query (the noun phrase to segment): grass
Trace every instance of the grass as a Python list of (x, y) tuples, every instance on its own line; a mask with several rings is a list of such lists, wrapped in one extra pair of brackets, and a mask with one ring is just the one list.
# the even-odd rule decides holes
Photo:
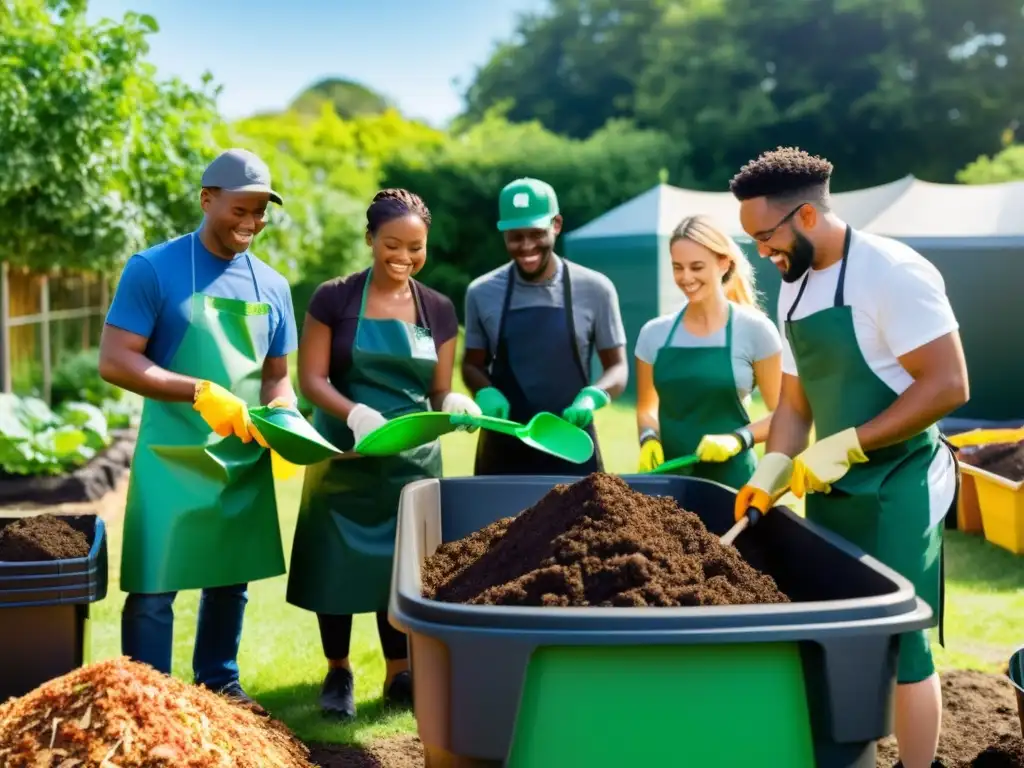
[[(352, 649), (360, 716), (353, 725), (335, 725), (322, 720), (315, 701), (325, 668), (315, 616), (285, 603), (286, 576), (252, 584), (239, 662), (243, 685), (305, 741), (360, 742), (416, 729), (412, 715), (385, 711), (379, 703), (384, 672), (373, 615), (356, 617)], [(937, 661), (942, 668), (970, 668), (995, 672), (1024, 640), (1020, 617), (1024, 615), (1024, 557), (1016, 557), (976, 537), (951, 532), (948, 537), (946, 651), (936, 646)], [(93, 607), (92, 660), (114, 657), (120, 653), (120, 612), (124, 597), (117, 584), (122, 528), (117, 522), (109, 528), (111, 576), (108, 598)], [(634, 414), (630, 407), (613, 405), (597, 413), (596, 421), (607, 470), (617, 473), (635, 472), (638, 455)], [(198, 593), (182, 593), (175, 604), (174, 674), (190, 681)], [(476, 437), (455, 433), (442, 439), (445, 473), (449, 476), (471, 476)], [(301, 487), (301, 475), (278, 487), (279, 512), (286, 555), (290, 552)]]

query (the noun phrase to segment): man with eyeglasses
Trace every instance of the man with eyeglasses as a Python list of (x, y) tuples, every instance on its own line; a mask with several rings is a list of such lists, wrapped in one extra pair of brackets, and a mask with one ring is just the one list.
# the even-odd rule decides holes
[[(738, 521), (752, 505), (765, 513), (788, 486), (797, 497), (806, 497), (806, 518), (832, 530), (909, 579), (934, 612), (942, 643), (942, 522), (956, 502), (960, 476), (952, 452), (943, 443), (935, 423), (968, 401), (968, 377), (956, 321), (939, 271), (912, 248), (891, 239), (856, 231), (829, 210), (830, 162), (793, 148), (778, 148), (745, 165), (731, 182), (744, 230), (756, 241), (761, 257), (770, 258), (783, 275), (777, 315), (783, 339), (783, 376), (780, 401), (772, 421), (765, 454), (749, 483), (737, 495), (735, 514)], [(900, 636), (895, 707), (895, 729), (902, 767), (917, 768), (933, 765), (941, 726), (941, 692), (926, 634), (920, 631)], [(807, 445), (812, 424), (817, 441)]]

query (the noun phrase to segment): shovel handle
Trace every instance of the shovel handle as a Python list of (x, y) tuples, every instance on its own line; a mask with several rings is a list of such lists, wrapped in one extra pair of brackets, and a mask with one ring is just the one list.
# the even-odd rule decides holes
[(692, 454), (667, 461), (661, 464), (657, 467), (646, 472), (650, 474), (658, 474), (671, 472), (699, 462), (699, 458), (696, 454)]
[[(749, 506), (743, 518), (737, 522), (720, 538), (720, 542), (724, 545), (731, 545), (738, 535), (751, 526), (757, 523), (764, 515), (757, 507)], [(777, 503), (779, 499), (789, 491), (788, 484), (772, 498), (769, 509)]]

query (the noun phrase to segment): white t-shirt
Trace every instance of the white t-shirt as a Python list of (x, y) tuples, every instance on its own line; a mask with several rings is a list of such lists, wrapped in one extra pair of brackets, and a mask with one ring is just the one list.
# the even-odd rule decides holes
[[(733, 304), (733, 316), (731, 361), (739, 399), (744, 402), (751, 393), (756, 383), (754, 379), (753, 364), (777, 354), (781, 349), (781, 342), (777, 328), (769, 317), (755, 308)], [(639, 360), (654, 365), (658, 353), (666, 343), (671, 329), (679, 314), (679, 310), (651, 319), (642, 328), (638, 336), (634, 353)], [(668, 345), (673, 348), (708, 347), (724, 347), (726, 342), (726, 327), (706, 336), (697, 336), (689, 332), (680, 321)]]
[[(865, 361), (874, 373), (898, 395), (906, 390), (914, 380), (900, 364), (898, 358), (959, 328), (945, 291), (944, 281), (937, 268), (909, 246), (885, 237), (854, 230), (847, 259), (843, 304), (851, 307), (855, 337)], [(806, 287), (791, 319), (798, 320), (833, 306), (841, 264), (837, 262), (824, 270), (809, 270)], [(948, 510), (955, 492), (955, 469), (950, 452), (941, 450), (929, 471), (929, 484), (932, 500), (932, 523), (938, 522)], [(783, 349), (783, 373), (798, 376), (793, 353), (785, 332), (787, 316), (800, 290), (802, 279), (792, 283), (782, 283), (778, 303), (778, 319)]]

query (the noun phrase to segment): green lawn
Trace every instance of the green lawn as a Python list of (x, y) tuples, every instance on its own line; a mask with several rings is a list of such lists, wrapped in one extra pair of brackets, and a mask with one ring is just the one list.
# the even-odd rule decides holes
[[(363, 741), (416, 728), (412, 716), (386, 712), (379, 707), (383, 670), (373, 616), (361, 616), (356, 619), (352, 661), (355, 670), (360, 717), (354, 725), (340, 726), (327, 723), (320, 717), (315, 698), (325, 669), (315, 616), (285, 603), (286, 576), (252, 585), (240, 658), (243, 685), (304, 740), (335, 742)], [(996, 670), (1024, 640), (1024, 558), (1013, 556), (979, 539), (954, 533), (948, 536), (946, 650), (936, 649), (942, 666)], [(633, 410), (613, 405), (597, 414), (597, 425), (607, 470), (621, 473), (635, 472), (638, 453)], [(117, 570), (122, 537), (119, 524), (110, 528), (111, 579), (109, 595), (94, 608), (92, 660), (119, 655), (119, 617), (124, 594), (119, 591)], [(197, 593), (184, 593), (176, 603), (174, 674), (186, 679), (191, 677), (191, 653), (196, 617)], [(442, 439), (446, 476), (471, 475), (476, 436), (455, 433)], [(290, 550), (301, 485), (301, 477), (282, 484), (278, 491), (282, 532), (286, 550)]]

